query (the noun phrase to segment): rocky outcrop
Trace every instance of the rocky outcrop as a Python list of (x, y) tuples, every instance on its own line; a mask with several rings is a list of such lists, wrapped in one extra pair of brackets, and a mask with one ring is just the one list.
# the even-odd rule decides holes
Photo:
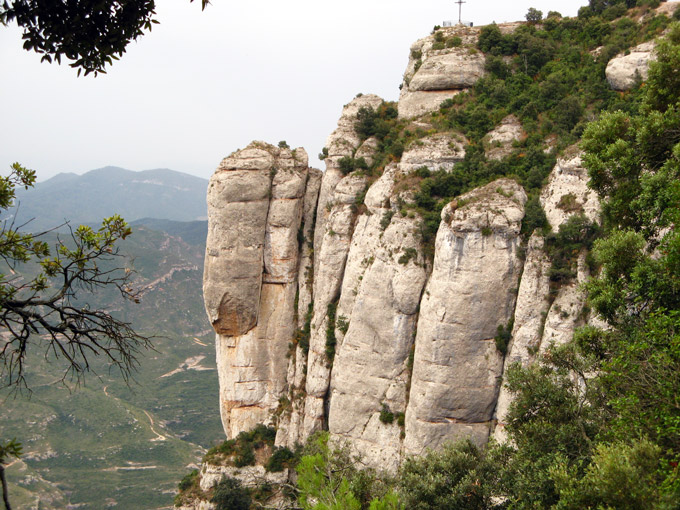
[(438, 109), (442, 102), (453, 97), (462, 90), (471, 87), (484, 73), (485, 56), (475, 48), (479, 32), (477, 28), (459, 26), (450, 28), (444, 28), (429, 36), (415, 42), (411, 48), (409, 61), (402, 84), (398, 108), (400, 118), (415, 118)]
[(505, 325), (512, 316), (521, 265), (517, 251), (526, 195), (520, 185), (509, 179), (501, 179), (464, 195), (444, 208), (436, 240), (433, 272), (427, 284), (420, 307), (409, 405), (406, 412), (405, 451), (417, 454), (429, 447), (433, 448), (448, 440), (459, 437), (468, 437), (479, 443), (485, 442), (489, 434), (503, 366), (503, 356), (497, 349), (494, 340), (499, 325)]
[[(517, 297), (511, 339), (507, 348), (507, 352), (504, 362), (504, 376), (510, 366), (516, 363), (525, 366), (536, 359), (540, 348), (547, 315), (550, 305), (549, 272), (550, 262), (544, 250), (544, 244), (543, 237), (538, 233), (534, 233), (529, 240), (526, 252), (526, 258)], [(496, 427), (494, 431), (494, 436), (497, 441), (503, 442), (506, 436), (504, 430), (505, 423), (512, 397), (507, 387), (501, 386), (496, 407)]]
[(483, 54), (471, 48), (454, 48), (444, 53), (434, 54), (426, 59), (414, 74), (408, 86), (410, 91), (427, 91), (458, 90), (472, 87), (484, 73), (485, 58)]
[(549, 176), (548, 182), (541, 192), (540, 200), (549, 223), (553, 230), (557, 232), (560, 226), (573, 214), (584, 214), (591, 221), (597, 221), (600, 214), (600, 204), (596, 193), (587, 186), (588, 180), (587, 170), (582, 166), (581, 154), (577, 147), (571, 147), (565, 151), (563, 156), (557, 160), (557, 164)]
[[(576, 278), (552, 289), (549, 281), (550, 261), (545, 251), (543, 237), (534, 232), (529, 241), (526, 251), (526, 260), (518, 292), (512, 334), (504, 364), (504, 373), (515, 363), (525, 366), (534, 361), (552, 345), (560, 345), (572, 338), (575, 329), (585, 322), (583, 311), (586, 296), (581, 284), (589, 277), (584, 251), (578, 257)], [(581, 166), (581, 154), (575, 146), (567, 149), (552, 171), (539, 199), (554, 232), (574, 214), (583, 214), (591, 221), (599, 221), (600, 206), (594, 191), (589, 188), (587, 171)], [(496, 410), (497, 423), (494, 432), (494, 437), (501, 442), (505, 440), (504, 428), (512, 396), (506, 387), (502, 387), (498, 399)]]
[(286, 355), (295, 325), (291, 320), (294, 314), (300, 258), (298, 236), (306, 201), (315, 203), (316, 195), (305, 192), (310, 172), (305, 151), (281, 149), (255, 141), (245, 149), (236, 152), (223, 160), (211, 179), (208, 192), (209, 231), (207, 242), (204, 278), (204, 295), (206, 310), (216, 332), (217, 359), (220, 384), (220, 409), (225, 430), (230, 437), (259, 423), (269, 423), (286, 386)]
[[(407, 119), (416, 118), (438, 110), (442, 102), (473, 86), (485, 73), (486, 56), (476, 48), (481, 27), (457, 26), (440, 28), (430, 35), (415, 42), (410, 49), (409, 61), (402, 81), (398, 107), (399, 118)], [(502, 34), (510, 34), (522, 23), (505, 23), (498, 26)]]
[(509, 115), (502, 120), (500, 124), (485, 136), (483, 140), (487, 159), (494, 160), (500, 160), (509, 155), (513, 149), (513, 143), (518, 142), (526, 136), (523, 131), (522, 126), (518, 118), (514, 115)]
[(403, 416), (406, 410), (407, 388), (409, 376), (408, 359), (413, 345), (418, 308), (426, 274), (417, 220), (395, 214), (396, 204), (391, 196), (397, 167), (391, 166), (367, 192), (365, 202), (368, 210), (358, 220), (353, 236), (344, 276), (341, 296), (337, 307), (336, 334), (338, 343), (331, 382), (329, 430), (334, 437), (348, 441), (369, 464), (393, 471), (399, 466), (402, 429), (394, 416)]
[[(289, 419), (290, 424), (277, 438), (277, 444), (293, 445), (297, 442), (302, 442), (314, 431), (325, 427), (326, 403), (331, 373), (326, 347), (329, 305), (333, 306), (339, 297), (357, 211), (355, 203), (357, 195), (363, 192), (366, 186), (365, 178), (351, 174), (346, 176), (340, 168), (340, 160), (344, 157), (369, 157), (376, 151), (376, 139), (361, 141), (354, 128), (360, 108), (377, 108), (383, 101), (376, 95), (360, 95), (344, 107), (336, 129), (329, 137), (326, 144), (328, 155), (325, 160), (326, 169), (321, 182), (316, 214), (313, 247), (314, 259), (312, 267), (305, 277), (312, 282), (311, 287), (313, 297), (308, 301), (311, 305), (309, 350), (304, 364), (300, 364), (295, 371), (293, 407)], [(306, 356), (298, 350), (296, 361)]]
[[(464, 158), (468, 142), (459, 132), (440, 132), (440, 117), (415, 118), (439, 108), (440, 102), (473, 85), (484, 73), (484, 55), (475, 50), (479, 29), (468, 27), (446, 28), (413, 44), (398, 109), (399, 121), (406, 146), (401, 156), (383, 138), (359, 136), (355, 127), (361, 108), (379, 109), (383, 101), (375, 95), (359, 95), (344, 107), (337, 126), (325, 144), (325, 173), (308, 168), (305, 151), (282, 149), (256, 142), (224, 159), (211, 181), (208, 200), (210, 221), (204, 285), (206, 309), (216, 333), (222, 419), (229, 438), (260, 423), (277, 425), (276, 446), (295, 447), (317, 430), (327, 429), (333, 441), (347, 442), (370, 466), (395, 471), (405, 454), (416, 454), (462, 436), (483, 444), (491, 434), (502, 441), (512, 396), (501, 384), (503, 376), (516, 362), (526, 366), (554, 344), (564, 343), (584, 320), (582, 283), (589, 274), (584, 253), (579, 256), (577, 277), (559, 287), (550, 281), (551, 265), (543, 237), (537, 231), (528, 239), (519, 236), (527, 195), (515, 180), (502, 178), (459, 197), (443, 208), (434, 246), (425, 246), (419, 208), (415, 208), (416, 187), (426, 174), (418, 169), (451, 172)], [(582, 213), (595, 222), (600, 212), (597, 195), (589, 189), (579, 150), (572, 146), (559, 159), (539, 197), (554, 232), (572, 215)], [(510, 114), (482, 140), (487, 159), (500, 161), (510, 155), (526, 135), (518, 118)], [(377, 157), (389, 162), (379, 174), (372, 167)], [(346, 162), (362, 160), (368, 165), (354, 171)], [(499, 335), (499, 326), (511, 334), (507, 346)], [(434, 177), (454, 182), (458, 175), (438, 174)], [(205, 471), (205, 483), (222, 474)], [(500, 25), (505, 34), (519, 25)], [(549, 139), (547, 151), (558, 145)]]
[(633, 48), (625, 54), (619, 54), (608, 62), (606, 69), (606, 78), (612, 89), (619, 91), (624, 91), (632, 89), (647, 78), (649, 68), (649, 64), (654, 58), (654, 52), (655, 44), (652, 40), (641, 44)]
[(411, 144), (403, 154), (400, 164), (400, 168), (403, 173), (408, 173), (422, 167), (426, 167), (430, 170), (434, 171), (442, 169), (448, 171), (452, 170), (455, 164), (463, 160), (465, 156), (465, 146), (468, 142), (463, 135), (452, 133), (439, 133), (422, 138)]

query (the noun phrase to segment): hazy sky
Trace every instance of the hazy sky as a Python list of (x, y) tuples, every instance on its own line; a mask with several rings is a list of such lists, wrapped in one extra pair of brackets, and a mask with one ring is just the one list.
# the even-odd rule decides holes
[[(215, 0), (203, 13), (197, 0), (157, 0), (160, 25), (129, 46), (127, 53), (109, 69), (108, 75), (80, 77), (67, 65), (41, 64), (39, 55), (24, 51), (17, 26), (0, 27), (0, 67), (4, 70), (0, 88), (3, 109), (0, 115), (0, 171), (6, 173), (14, 160), (38, 171), (39, 181), (61, 172), (83, 172), (111, 164), (134, 170), (169, 168), (208, 178), (223, 157), (255, 139), (275, 143), (284, 139), (293, 147), (304, 146), (313, 165), (320, 165), (316, 157), (335, 126), (343, 106), (358, 93), (376, 93), (387, 100), (396, 100), (412, 41), (428, 35), (434, 25), (458, 18), (458, 7), (453, 0), (346, 0), (335, 2), (320, 0)], [(523, 20), (529, 6), (573, 17), (587, 0), (468, 0), (463, 6), (463, 18), (480, 25), (496, 22)]]

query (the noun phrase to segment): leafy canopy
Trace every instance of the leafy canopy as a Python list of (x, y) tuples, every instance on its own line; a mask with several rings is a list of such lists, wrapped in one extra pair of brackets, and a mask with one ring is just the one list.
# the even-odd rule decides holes
[[(131, 229), (118, 215), (105, 219), (98, 230), (81, 225), (64, 238), (57, 236), (52, 247), (44, 240), (46, 232), (35, 234), (22, 231), (9, 220), (5, 220), (0, 229), (0, 257), (4, 261), (5, 270), (0, 273), (0, 327), (5, 331), (0, 349), (0, 368), (1, 386), (19, 388), (28, 387), (26, 380), (26, 361), (30, 354), (36, 354), (63, 362), (63, 381), (69, 378), (78, 382), (85, 373), (91, 370), (90, 359), (102, 355), (110, 366), (117, 367), (126, 381), (137, 364), (139, 350), (151, 347), (151, 340), (135, 332), (129, 324), (116, 318), (106, 311), (92, 309), (80, 298), (90, 292), (105, 288), (115, 289), (124, 299), (139, 301), (131, 283), (132, 270), (115, 265), (120, 258), (115, 243), (131, 234)], [(10, 176), (0, 177), (0, 208), (6, 210), (13, 204), (16, 186), (31, 187), (35, 181), (35, 172), (14, 162)]]
[[(61, 63), (62, 56), (71, 61), (70, 66), (78, 69), (78, 73), (106, 73), (105, 68), (125, 53), (127, 45), (151, 29), (158, 22), (155, 18), (155, 0), (81, 0), (77, 1), (5, 0), (0, 5), (0, 23), (5, 25), (13, 21), (23, 29), (24, 50), (32, 50), (43, 55), (42, 61)], [(210, 0), (201, 0), (203, 10)]]

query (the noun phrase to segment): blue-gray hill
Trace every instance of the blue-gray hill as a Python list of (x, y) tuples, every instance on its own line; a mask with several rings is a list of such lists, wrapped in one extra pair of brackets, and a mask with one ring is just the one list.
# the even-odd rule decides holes
[(150, 217), (178, 221), (206, 220), (205, 194), (208, 180), (168, 169), (156, 169), (137, 172), (110, 166), (90, 171), (80, 176), (72, 173), (60, 174), (27, 190), (20, 190), (17, 194), (18, 209), (16, 221), (19, 225), (31, 220), (26, 230), (39, 231), (52, 228), (68, 220), (74, 225), (99, 222), (105, 217), (120, 213), (128, 222)]

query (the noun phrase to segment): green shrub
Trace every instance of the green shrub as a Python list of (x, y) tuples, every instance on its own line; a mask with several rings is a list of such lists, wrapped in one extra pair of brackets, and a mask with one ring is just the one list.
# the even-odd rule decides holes
[(445, 45), (447, 48), (460, 47), (462, 44), (462, 40), (460, 37), (454, 36), (447, 39)]
[(211, 500), (216, 506), (216, 510), (249, 510), (251, 503), (250, 493), (246, 488), (242, 487), (240, 482), (233, 478), (227, 477), (223, 477), (221, 481), (216, 486)]
[(199, 472), (196, 468), (189, 473), (183, 477), (183, 479), (179, 482), (178, 487), (179, 491), (186, 491), (191, 487), (197, 484)]
[(326, 333), (325, 352), (327, 360), (330, 365), (334, 361), (335, 351), (337, 341), (335, 333), (337, 305), (337, 300), (328, 304), (327, 309), (327, 320)]
[(289, 449), (285, 447), (277, 447), (272, 454), (265, 466), (266, 471), (271, 472), (280, 472), (284, 469), (294, 467), (297, 456)]
[(382, 406), (379, 417), (380, 421), (385, 424), (389, 424), (393, 423), (394, 419), (394, 414), (392, 413), (387, 405), (383, 403)]
[(348, 174), (354, 170), (354, 159), (349, 156), (345, 156), (339, 160), (338, 165), (339, 163), (339, 168), (344, 175)]
[(601, 233), (601, 229), (597, 224), (593, 223), (583, 214), (578, 214), (570, 217), (565, 223), (561, 225), (557, 234), (551, 234), (546, 237), (547, 249), (552, 261), (549, 276), (555, 292), (557, 285), (567, 282), (576, 276), (576, 270), (575, 265), (579, 254), (582, 249), (589, 250)]
[(299, 345), (303, 352), (307, 354), (309, 350), (309, 342), (311, 335), (311, 323), (313, 312), (313, 302), (310, 302), (305, 317), (304, 323), (302, 328), (295, 331), (293, 335), (293, 345)]
[(342, 316), (337, 317), (336, 324), (337, 329), (338, 329), (344, 334), (346, 334), (348, 330), (349, 326), (349, 321), (347, 317), (340, 315)]
[(431, 451), (421, 457), (412, 457), (406, 458), (399, 472), (398, 482), (401, 494), (406, 509), (449, 510), (455, 509), (476, 510), (485, 510), (496, 507), (492, 502), (493, 481), (497, 478), (498, 468), (485, 453), (468, 440), (445, 445), (437, 451)]
[(514, 323), (514, 319), (511, 319), (507, 325), (498, 325), (497, 329), (497, 333), (494, 338), (497, 350), (503, 355), (507, 354), (507, 349), (510, 341), (512, 337), (512, 331)]
[(178, 493), (174, 499), (174, 506), (181, 506), (203, 496), (203, 492), (200, 487), (199, 483), (200, 479), (199, 472), (196, 468), (186, 475), (185, 475), (178, 485)]
[(384, 231), (389, 225), (395, 213), (391, 210), (386, 210), (383, 215), (381, 219), (380, 226), (381, 231)]
[(543, 17), (543, 13), (539, 10), (532, 7), (531, 9), (530, 7), (525, 17), (528, 23), (537, 23), (541, 21)]
[(233, 462), (236, 467), (243, 467), (255, 464), (255, 457), (253, 445), (249, 443), (240, 443), (237, 448), (235, 457)]
[(521, 233), (524, 235), (530, 235), (537, 229), (547, 233), (549, 226), (545, 212), (541, 206), (538, 194), (534, 194), (525, 204), (525, 215), (522, 222)]
[(412, 259), (417, 259), (418, 254), (416, 249), (411, 247), (409, 248), (404, 249), (404, 253), (399, 257), (398, 262), (399, 264), (406, 265)]

